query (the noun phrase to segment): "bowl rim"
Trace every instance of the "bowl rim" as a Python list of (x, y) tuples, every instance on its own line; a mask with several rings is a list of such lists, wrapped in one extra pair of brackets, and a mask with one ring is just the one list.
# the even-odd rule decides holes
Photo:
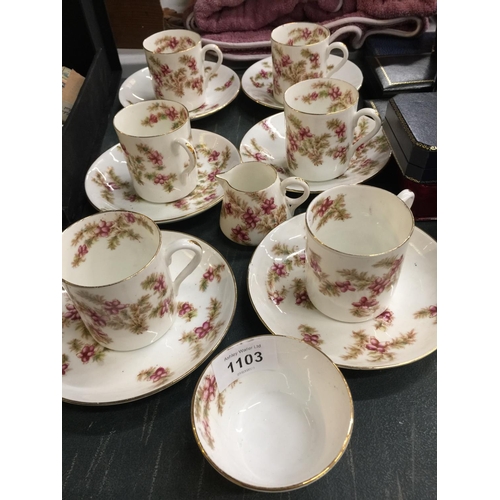
[[(302, 340), (284, 335), (267, 334), (267, 333), (238, 340), (225, 348), (214, 357), (210, 361), (201, 374), (196, 382), (191, 401), (191, 425), (195, 440), (204, 457), (215, 470), (224, 477), (235, 484), (253, 491), (266, 492), (287, 492), (307, 486), (327, 474), (339, 461), (348, 447), (352, 434), (354, 422), (354, 408), (352, 396), (348, 383), (340, 369), (328, 356), (319, 349)], [(280, 342), (283, 340), (297, 342), (301, 343), (315, 350), (326, 358), (329, 363), (333, 365), (344, 384), (349, 401), (350, 409), (350, 416), (348, 429), (341, 448), (331, 462), (318, 473), (303, 481), (283, 486), (273, 487), (260, 486), (240, 480), (226, 472), (214, 462), (200, 440), (195, 424), (194, 407), (194, 403), (198, 389), (207, 372), (212, 367), (213, 361), (223, 355), (226, 351), (243, 342), (257, 340), (264, 336), (268, 336), (274, 338)]]

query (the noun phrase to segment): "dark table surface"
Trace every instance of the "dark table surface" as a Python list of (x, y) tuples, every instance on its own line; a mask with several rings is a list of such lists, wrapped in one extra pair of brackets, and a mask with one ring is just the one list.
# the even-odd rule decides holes
[[(185, 220), (159, 225), (161, 229), (189, 233), (211, 244), (226, 258), (235, 275), (238, 298), (235, 315), (227, 334), (213, 354), (191, 374), (173, 386), (140, 400), (112, 406), (83, 406), (62, 402), (62, 498), (73, 499), (258, 499), (271, 495), (245, 489), (225, 479), (206, 461), (196, 443), (191, 426), (190, 412), (191, 400), (198, 379), (210, 360), (229, 345), (248, 337), (269, 333), (259, 319), (251, 304), (247, 289), (247, 270), (253, 251), (229, 241), (221, 232), (219, 226), (220, 203), (207, 211)], [(425, 500), (437, 498), (437, 353), (435, 352), (413, 364), (385, 370), (369, 371), (341, 369), (351, 390), (354, 406), (354, 428), (347, 450), (335, 467), (322, 478), (306, 487), (292, 492), (274, 493), (276, 498), (356, 500), (401, 499)], [(215, 114), (192, 122), (192, 128), (208, 130), (225, 137), (238, 148), (245, 133), (259, 121), (279, 111), (254, 103), (241, 90), (236, 99), (228, 106)], [(398, 193), (396, 164), (392, 156), (385, 168), (366, 183)], [(118, 143), (111, 119), (122, 108), (117, 98), (111, 111), (108, 128), (102, 141), (101, 153)], [(437, 240), (437, 221), (417, 221), (417, 226)], [(85, 215), (97, 212), (89, 203)], [(307, 203), (297, 210), (296, 214), (304, 212)], [(241, 78), (244, 70), (240, 68), (235, 70)]]

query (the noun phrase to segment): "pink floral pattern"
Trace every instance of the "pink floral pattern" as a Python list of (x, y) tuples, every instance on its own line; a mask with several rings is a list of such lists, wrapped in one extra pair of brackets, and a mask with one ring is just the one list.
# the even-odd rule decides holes
[(121, 239), (134, 239), (139, 241), (143, 238), (134, 230), (139, 226), (146, 228), (152, 235), (154, 229), (148, 221), (142, 217), (137, 217), (131, 213), (120, 213), (111, 218), (108, 216), (99, 221), (87, 222), (74, 236), (71, 242), (71, 246), (76, 247), (76, 252), (73, 258), (72, 267), (77, 267), (86, 261), (86, 256), (96, 242), (102, 239), (106, 239), (108, 250), (113, 251), (120, 243)]
[(160, 367), (150, 367), (146, 369), (140, 371), (137, 377), (137, 381), (143, 381), (148, 382), (152, 384), (157, 387), (165, 385), (173, 376), (173, 372), (167, 367)]
[(357, 358), (362, 355), (366, 356), (367, 361), (375, 363), (383, 361), (393, 361), (396, 356), (396, 351), (403, 349), (407, 346), (416, 343), (417, 332), (413, 329), (406, 333), (402, 333), (395, 337), (388, 340), (381, 340), (372, 335), (368, 335), (363, 328), (362, 330), (351, 332), (354, 339), (354, 343), (348, 346), (344, 347), (346, 354), (339, 356), (344, 360), (352, 360)]
[(227, 390), (233, 388), (239, 381), (235, 381), (230, 384), (223, 393), (218, 392), (217, 380), (213, 374), (208, 373), (198, 385), (193, 403), (195, 422), (201, 425), (201, 432), (209, 447), (215, 450), (215, 441), (211, 432), (210, 421), (210, 412), (212, 403), (216, 405), (218, 415), (222, 415), (225, 403), (225, 395)]
[(253, 193), (249, 193), (244, 197), (239, 195), (237, 191), (230, 188), (225, 189), (225, 195), (220, 214), (221, 219), (231, 219), (231, 229), (230, 238), (237, 243), (251, 245), (251, 240), (250, 233), (255, 232), (261, 235), (265, 235), (280, 223), (287, 220), (287, 213), (285, 203), (276, 204), (274, 197), (269, 197), (266, 190)]
[[(156, 96), (159, 99), (164, 98), (166, 92), (171, 92), (176, 96), (180, 98), (184, 96), (187, 89), (194, 91), (198, 95), (202, 96), (204, 83), (204, 69), (191, 54), (187, 53), (178, 56), (176, 69), (172, 68), (158, 57), (154, 56), (148, 56), (148, 64)], [(155, 53), (168, 53), (179, 52), (196, 45), (190, 38), (177, 40), (174, 36), (165, 47), (170, 48), (176, 41), (175, 50), (156, 50)], [(184, 48), (180, 48), (182, 44), (184, 40)], [(192, 45), (188, 45), (190, 41)]]
[(219, 331), (223, 324), (223, 321), (218, 320), (222, 307), (222, 303), (213, 296), (210, 300), (210, 304), (207, 308), (208, 312), (207, 318), (196, 326), (189, 332), (184, 332), (179, 340), (182, 343), (188, 343), (192, 354), (192, 359), (198, 359), (201, 355), (203, 351), (203, 347), (202, 342), (210, 342), (218, 335)]
[[(101, 343), (108, 344), (113, 343), (110, 335), (104, 332), (103, 327), (109, 331), (116, 330), (126, 331), (134, 335), (140, 335), (150, 329), (149, 320), (155, 318), (162, 317), (166, 314), (174, 315), (175, 304), (173, 290), (166, 285), (164, 274), (152, 273), (141, 282), (141, 289), (152, 292), (141, 297), (136, 302), (124, 304), (118, 299), (105, 300), (102, 295), (84, 291), (78, 292), (78, 297), (74, 296), (72, 308), (77, 308), (87, 328), (94, 338), (98, 338)], [(88, 361), (93, 354), (86, 351), (82, 355)], [(69, 314), (74, 315), (73, 310), (69, 309), (63, 316), (63, 320)]]

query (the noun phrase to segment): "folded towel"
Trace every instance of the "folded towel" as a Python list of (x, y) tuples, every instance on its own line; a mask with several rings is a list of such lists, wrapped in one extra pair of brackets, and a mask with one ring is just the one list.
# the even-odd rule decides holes
[(342, 41), (352, 49), (359, 49), (369, 35), (382, 34), (408, 38), (417, 36), (427, 30), (429, 23), (429, 17), (437, 13), (437, 0), (282, 0), (278, 1), (260, 0), (163, 0), (164, 8), (166, 3), (183, 4), (183, 8), (176, 7), (186, 28), (201, 33), (203, 43), (217, 43), (224, 54), (224, 58), (230, 60), (256, 60), (270, 55), (270, 36), (273, 29), (282, 24), (301, 21), (316, 22), (330, 29), (331, 35), (330, 42)]

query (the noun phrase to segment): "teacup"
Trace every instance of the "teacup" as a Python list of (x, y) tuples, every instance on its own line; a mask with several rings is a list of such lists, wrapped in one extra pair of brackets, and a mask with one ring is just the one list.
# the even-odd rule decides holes
[[(378, 133), (381, 127), (381, 121), (376, 111), (369, 108), (363, 108), (357, 111), (359, 94), (355, 87), (344, 81), (333, 79), (312, 79), (294, 84), (286, 91), (284, 109), (286, 132), (286, 158), (290, 171), (308, 181), (328, 181), (344, 174), (356, 149), (366, 143)], [(363, 116), (367, 116), (375, 120), (375, 126), (364, 136), (356, 137), (354, 133), (358, 120)]]
[(114, 117), (113, 124), (125, 156), (133, 187), (138, 195), (145, 200), (156, 203), (169, 203), (183, 198), (194, 190), (198, 182), (197, 158), (194, 146), (190, 143), (191, 129), (189, 115), (184, 105), (175, 101), (161, 100), (153, 100), (133, 104), (119, 111)]
[[(169, 99), (178, 101), (185, 105), (189, 112), (203, 105), (206, 99), (206, 92), (208, 81), (217, 71), (222, 63), (223, 57), (222, 52), (216, 44), (208, 44), (202, 47), (201, 37), (198, 33), (188, 30), (176, 29), (158, 32), (150, 36), (143, 41), (143, 46), (155, 93), (156, 99)], [(208, 51), (216, 52), (217, 60), (212, 65), (210, 70), (206, 72), (204, 67), (205, 55)]]
[(363, 322), (378, 316), (387, 308), (394, 294), (403, 266), (405, 253), (414, 229), (414, 218), (410, 208), (414, 199), (414, 193), (406, 189), (397, 196), (388, 191), (375, 187), (363, 185), (340, 185), (326, 190), (311, 201), (306, 212), (306, 258), (305, 273), (307, 293), (314, 306), (325, 315), (342, 322)]
[[(330, 33), (329, 29), (319, 24), (307, 22), (294, 22), (279, 26), (271, 32), (271, 47), (273, 71), (273, 96), (279, 103), (283, 103), (284, 94), (289, 87), (301, 81), (312, 78), (330, 77), (347, 62), (349, 54), (346, 45), (341, 42), (329, 43)], [(342, 51), (342, 58), (340, 62), (329, 69), (327, 63), (331, 52), (336, 49)]]
[(192, 427), (196, 440), (206, 459), (223, 476), (242, 487), (263, 492), (283, 492), (297, 489), (312, 483), (327, 474), (338, 462), (347, 448), (353, 429), (353, 403), (348, 384), (338, 367), (320, 350), (300, 340), (285, 336), (259, 335), (230, 346), (213, 359), (199, 378), (191, 404)]
[[(118, 351), (130, 351), (150, 345), (166, 334), (176, 318), (176, 298), (179, 287), (186, 277), (194, 271), (203, 256), (201, 246), (195, 241), (182, 237), (163, 248), (160, 228), (149, 218), (139, 213), (127, 211), (109, 211), (92, 215), (74, 223), (62, 233), (62, 283), (88, 331), (97, 343), (107, 348)], [(193, 254), (192, 258), (174, 280), (169, 271), (172, 254), (182, 250)]]
[[(237, 243), (244, 245), (258, 245), (266, 235), (279, 224), (289, 219), (300, 205), (306, 201), (310, 193), (310, 189), (307, 183), (298, 177), (290, 177), (280, 181), (277, 172), (272, 165), (256, 161), (238, 164), (226, 172), (216, 176), (224, 191), (220, 215), (220, 227), (225, 236)], [(300, 197), (294, 198), (286, 196), (286, 189), (291, 186), (303, 191)]]

